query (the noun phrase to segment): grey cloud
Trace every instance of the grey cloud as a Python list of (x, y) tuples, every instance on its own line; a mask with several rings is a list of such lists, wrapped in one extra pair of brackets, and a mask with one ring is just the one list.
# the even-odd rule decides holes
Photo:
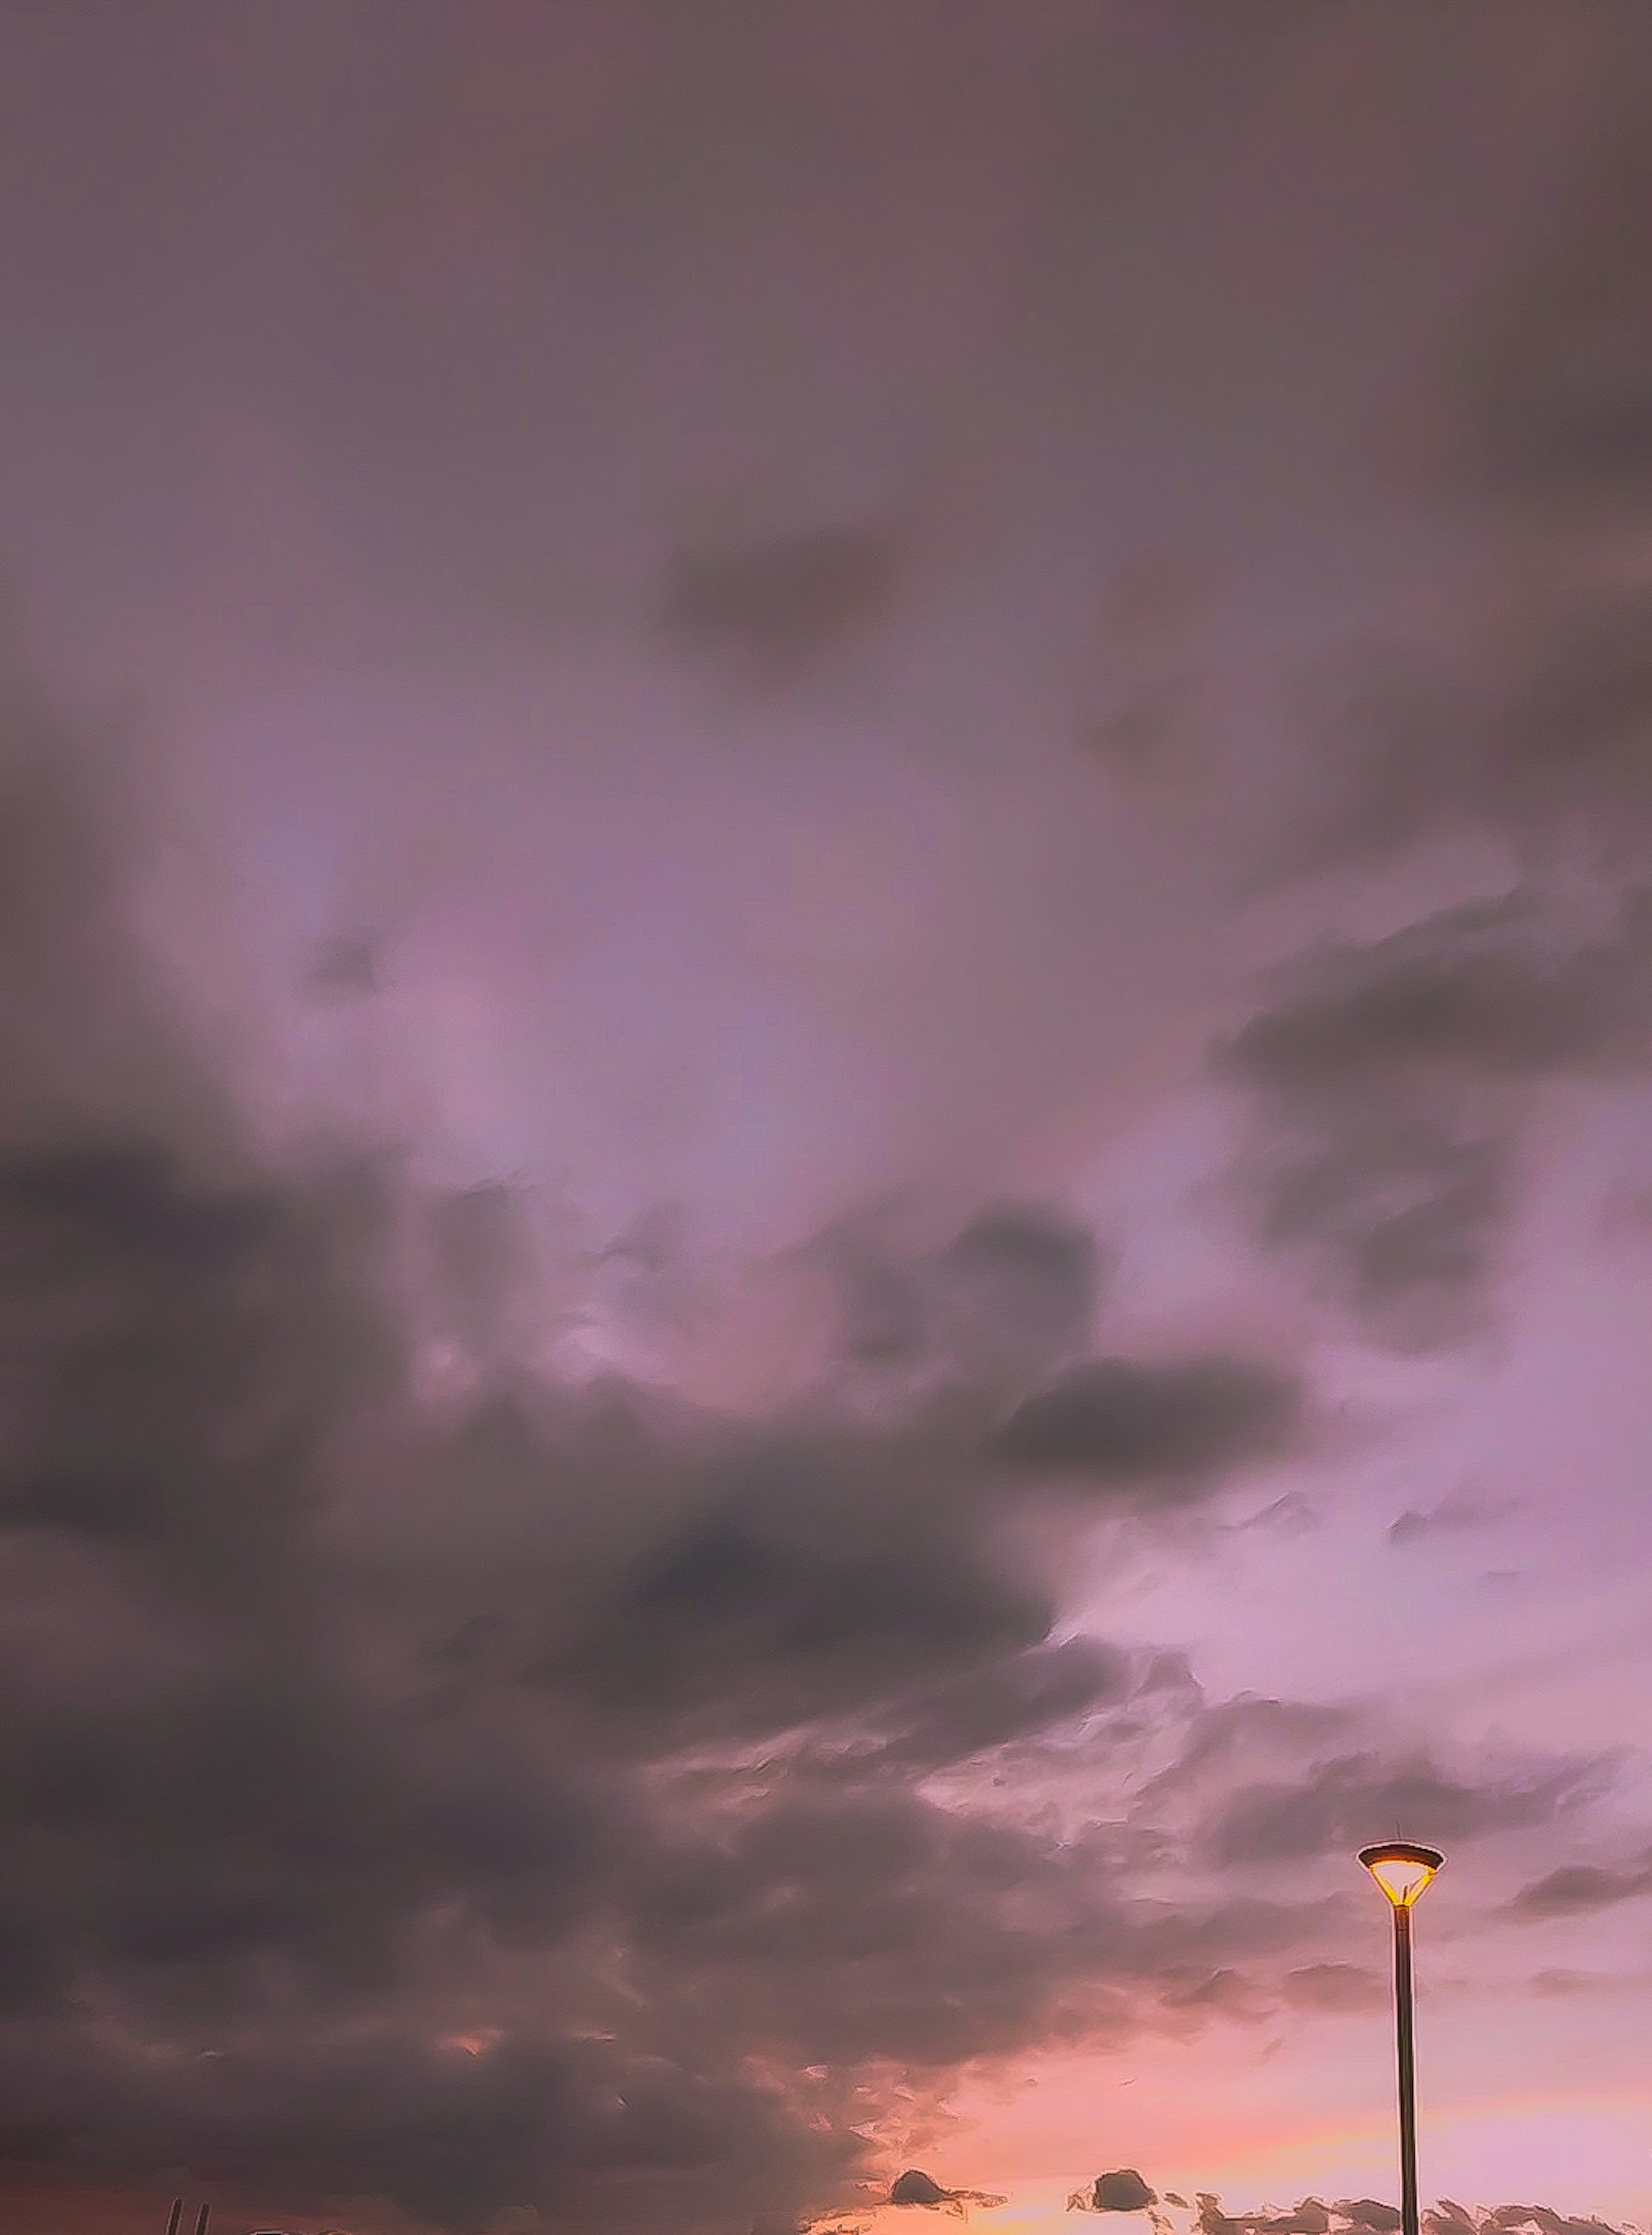
[(950, 2193), (940, 2186), (931, 2176), (919, 2169), (910, 2169), (900, 2175), (892, 2186), (889, 2200), (893, 2204), (904, 2205), (937, 2206), (950, 2200)]
[(478, 1360), (496, 1360), (508, 1354), (526, 1305), (535, 1300), (534, 1247), (519, 1198), (512, 1190), (497, 1183), (441, 1196), (429, 1206), (426, 1235), (436, 1278), (453, 1328)]
[(964, 1228), (936, 1259), (932, 1281), (945, 1346), (967, 1366), (986, 1362), (1002, 1352), (1033, 1372), (1069, 1355), (1086, 1342), (1099, 1286), (1099, 1254), (1092, 1233), (1057, 1212), (1037, 1205), (1004, 1203), (987, 1208)]
[(1530, 2227), (1543, 2235), (1615, 2235), (1607, 2224), (1594, 2219), (1568, 2217), (1540, 2205), (1511, 2204), (1502, 2206), (1479, 2216), (1478, 2225), (1501, 2231)]
[(1456, 359), (1436, 370), (1436, 394), (1445, 403), (1420, 415), (1415, 462), (1432, 487), (1470, 505), (1488, 505), (1539, 517), (1617, 516), (1652, 498), (1652, 323), (1641, 280), (1637, 213), (1644, 205), (1649, 187), (1643, 157), (1625, 154), (1608, 130), (1592, 174), (1560, 200), (1535, 251), (1473, 306), (1472, 323), (1459, 339)]
[[(621, 2186), (639, 2228), (818, 2204), (863, 2167), (854, 2074), (903, 2061), (929, 2073), (1039, 2041), (1149, 2023), (1161, 1988), (1313, 1938), (1317, 1911), (1125, 1901), (1116, 1841), (1007, 1825), (920, 1789), (933, 1773), (1123, 1707), (1135, 1663), (1098, 1642), (1051, 1639), (1054, 1593), (1000, 1541), (1043, 1485), (982, 1445), (1016, 1373), (1044, 1373), (1088, 1334), (1093, 1245), (1053, 1213), (988, 1207), (928, 1264), (950, 1380), (945, 1402), (871, 1427), (819, 1404), (781, 1420), (731, 1425), (612, 1386), (574, 1396), (539, 1385), (518, 1362), (511, 1330), (533, 1253), (506, 1196), (429, 1196), (401, 1171), (341, 1148), (279, 1160), (254, 1149), (130, 926), (112, 844), (66, 759), (5, 831), (0, 1109), (0, 1325), (8, 1386), (0, 1463), (6, 1688), (0, 1878), (0, 2142), (63, 2176), (154, 2177), (181, 2160), (227, 2197), (341, 2217), (368, 2195), (458, 2231), (514, 2206), (589, 2218)], [(1190, 1470), (1208, 1490), (1290, 1417), (1295, 1393), (1272, 1373), (1209, 1359), (1187, 1367), (1108, 1366), (1087, 1451), (1120, 1501)], [(456, 1327), (481, 1373), (473, 1394), (429, 1404), (414, 1394), (417, 1328)], [(751, 2081), (754, 2058), (794, 2074), (788, 2088)]]
[(1641, 282), (1637, 215), (1646, 193), (1644, 132), (1618, 117), (1602, 121), (1583, 175), (1559, 189), (1515, 265), (1471, 305), (1426, 371), (1426, 395), (1408, 431), (1409, 465), (1425, 491), (1503, 542), (1513, 525), (1545, 556), (1521, 583), (1499, 580), (1490, 616), (1472, 589), (1452, 646), (1365, 647), (1321, 678), (1312, 764), (1302, 769), (1295, 821), (1302, 858), (1332, 860), (1388, 856), (1439, 829), (1497, 830), (1533, 858), (1582, 845), (1601, 857), (1643, 861), (1652, 823), (1652, 671), (1648, 670), (1646, 596), (1617, 540), (1643, 523), (1652, 488), (1652, 328)]
[(1259, 1784), (1242, 1789), (1221, 1803), (1204, 1835), (1213, 1859), (1227, 1864), (1295, 1860), (1341, 1849), (1351, 1854), (1371, 1837), (1389, 1835), (1394, 1824), (1426, 1825), (1432, 1837), (1459, 1842), (1553, 1820), (1596, 1790), (1601, 1773), (1599, 1764), (1567, 1764), (1531, 1773), (1489, 1777), (1477, 1782), (1444, 1773), (1425, 1760), (1398, 1766), (1368, 1753), (1322, 1760), (1298, 1782)]
[[(1412, 456), (1427, 489), (1492, 537), (1490, 580), (1468, 580), (1429, 640), (1363, 644), (1327, 665), (1301, 693), (1305, 750), (1292, 764), (1280, 865), (1287, 871), (1395, 863), (1426, 840), (1492, 840), (1538, 877), (1574, 882), (1580, 864), (1622, 893), (1619, 921), (1603, 937), (1579, 936), (1550, 893), (1447, 911), (1374, 946), (1308, 956), (1295, 981), (1227, 1045), (1218, 1066), (1257, 1095), (1262, 1137), (1249, 1173), (1265, 1239), (1304, 1254), (1328, 1289), (1383, 1340), (1413, 1350), (1462, 1341), (1485, 1331), (1520, 1186), (1520, 1156), (1530, 1103), (1546, 1081), (1643, 1072), (1652, 1052), (1647, 865), (1652, 855), (1652, 681), (1646, 591), (1629, 551), (1649, 496), (1645, 465), (1652, 345), (1629, 215), (1645, 191), (1640, 133), (1615, 118), (1596, 134), (1589, 177), (1557, 194), (1534, 241), (1434, 364)], [(1520, 562), (1508, 564), (1506, 534), (1517, 523), (1527, 539)]]
[(1021, 1656), (1044, 1640), (1054, 1612), (1047, 1585), (1015, 1563), (1000, 1527), (1047, 1478), (1095, 1483), (1126, 1505), (1205, 1498), (1232, 1468), (1289, 1448), (1301, 1408), (1296, 1382), (1274, 1369), (1218, 1357), (1149, 1367), (1115, 1359), (1077, 1370), (1017, 1407), (981, 1450), (972, 1415), (922, 1414), (909, 1426), (869, 1431), (818, 1422), (806, 1433), (770, 1430), (744, 1439), (689, 1476), (686, 1511), (611, 1572), (593, 1578), (577, 1618), (532, 1664), (533, 1681), (583, 1695), (602, 1711), (687, 1727), (772, 1730), (902, 1695), (928, 1675)]
[(1560, 1867), (1522, 1888), (1510, 1905), (1511, 1914), (1531, 1921), (1590, 1914), (1628, 1900), (1652, 1894), (1652, 1865), (1636, 1871), (1616, 1871), (1596, 1866), (1577, 1865)]
[(1286, 2000), (1300, 2009), (1332, 2013), (1361, 2011), (1382, 2006), (1389, 1993), (1386, 1983), (1367, 1970), (1348, 1964), (1327, 1963), (1301, 1967), (1289, 1972), (1282, 1983)]
[(770, 684), (790, 681), (836, 652), (869, 637), (889, 619), (907, 584), (908, 560), (897, 541), (880, 528), (833, 526), (755, 542), (682, 551), (671, 561), (659, 587), (654, 619), (665, 637), (689, 649), (733, 658), (752, 679)]
[(1131, 1665), (1126, 1655), (1098, 1640), (1074, 1638), (998, 1660), (891, 1704), (880, 1717), (892, 1734), (863, 1762), (863, 1767), (908, 1771), (963, 1760), (1032, 1737), (1124, 1699), (1130, 1688)]
[(370, 997), (384, 990), (384, 967), (378, 939), (368, 933), (342, 933), (322, 941), (305, 978), (305, 991), (320, 1002), (339, 1002)]
[(1533, 1974), (1530, 1983), (1531, 1993), (1545, 1999), (1560, 1999), (1601, 1993), (1609, 1990), (1616, 1983), (1611, 1975), (1548, 1968)]
[(895, 2206), (915, 2206), (948, 2210), (963, 2218), (970, 2208), (993, 2209), (1008, 2201), (1005, 2196), (980, 2191), (944, 2189), (922, 2170), (910, 2169), (898, 2176), (890, 2189), (889, 2202)]
[(1254, 1096), (1261, 1125), (1244, 1180), (1266, 1243), (1306, 1255), (1334, 1294), (1386, 1340), (1416, 1348), (1461, 1339), (1483, 1326), (1504, 1234), (1514, 1209), (1521, 1117), (1531, 1091), (1554, 1078), (1631, 1076), (1652, 1058), (1652, 908), (1643, 890), (1627, 896), (1605, 935), (1569, 939), (1527, 895), (1447, 910), (1369, 947), (1329, 947), (1288, 973), (1276, 1000), (1214, 1052), (1216, 1074)]
[(1089, 2189), (1077, 2192), (1068, 2199), (1068, 2209), (1080, 2209), (1096, 2212), (1133, 2212), (1145, 2210), (1158, 2200), (1156, 2193), (1133, 2168), (1124, 2168), (1098, 2175)]
[(1274, 866), (1283, 870), (1392, 861), (1432, 835), (1492, 834), (1535, 868), (1584, 857), (1619, 873), (1643, 873), (1652, 822), (1652, 682), (1644, 650), (1649, 610), (1642, 591), (1615, 583), (1547, 588), (1498, 626), (1465, 624), (1465, 640), (1451, 653), (1398, 641), (1341, 654), (1300, 691), (1308, 757), (1295, 783)]
[[(1202, 2192), (1198, 2196), (1200, 2235), (1397, 2235), (1403, 2219), (1397, 2206), (1370, 2198), (1338, 2199), (1328, 2206), (1313, 2197), (1302, 2199), (1292, 2213), (1227, 2215), (1217, 2195)], [(1472, 2211), (1451, 2199), (1442, 2199), (1420, 2216), (1424, 2235), (1504, 2235), (1504, 2231), (1531, 2227), (1536, 2235), (1619, 2235), (1608, 2224), (1591, 2219), (1568, 2218), (1540, 2205), (1510, 2205)]]
[(936, 1473), (934, 1456), (925, 1446), (845, 1439), (780, 1441), (734, 1465), (729, 1486), (715, 1490), (692, 1517), (633, 1562), (595, 1601), (566, 1648), (554, 1648), (539, 1672), (543, 1681), (580, 1688), (606, 1706), (672, 1717), (700, 1707), (770, 1730), (883, 1695), (929, 1672), (1032, 1647), (1046, 1635), (1053, 1610), (1043, 1589), (992, 1557), (990, 1537), (969, 1531), (966, 1458), (956, 1458), (961, 1513), (942, 1502), (939, 1484), (930, 1496), (914, 1496), (909, 1473)]
[(629, 2058), (605, 2045), (519, 2041), (475, 2056), (382, 2030), (351, 2042), (219, 2050), (167, 2062), (121, 2058), (56, 2028), (39, 2027), (0, 2043), (0, 2068), (8, 2079), (8, 2139), (39, 2160), (72, 2153), (81, 2176), (148, 2163), (161, 2136), (168, 2162), (231, 2194), (268, 2183), (274, 2165), (292, 2209), (330, 2209), (328, 2199), (357, 2193), (364, 2168), (395, 2168), (394, 2186), (444, 2226), (479, 2230), (512, 2204), (548, 2203), (554, 2210), (585, 2214), (618, 2179), (653, 2192), (687, 2219), (744, 2196), (748, 2207), (789, 2178), (800, 2149), (828, 2179), (847, 2162), (842, 2145), (796, 2136), (772, 2099), (733, 2078), (714, 2079), (664, 2059)]
[(637, 1899), (637, 1935), (646, 1976), (699, 1980), (746, 2015), (755, 2031), (805, 2061), (855, 2062), (881, 2055), (921, 2068), (949, 2065), (966, 2055), (1000, 2053), (1048, 2023), (1086, 1980), (1131, 1969), (1137, 1943), (1107, 1875), (1050, 1839), (1004, 1825), (972, 1821), (908, 1792), (812, 1793), (806, 1789), (775, 1802), (720, 1837), (693, 1839), (649, 1865)]
[(1396, 1550), (1437, 1535), (1478, 1531), (1514, 1512), (1516, 1502), (1504, 1498), (1478, 1498), (1466, 1492), (1453, 1493), (1427, 1510), (1408, 1509), (1390, 1524), (1386, 1537)]
[[(1301, 2200), (1293, 2212), (1278, 2214), (1257, 2213), (1248, 2215), (1241, 2223), (1249, 2235), (1327, 2235), (1331, 2225), (1331, 2212), (1318, 2199), (1309, 2197)], [(1364, 2224), (1355, 2219), (1352, 2225)]]
[(1271, 2004), (1254, 1982), (1230, 1967), (1223, 1966), (1210, 1972), (1168, 1981), (1160, 1990), (1161, 2007), (1175, 2014), (1188, 2013), (1252, 2022), (1265, 2015)]
[(1555, 932), (1526, 894), (1449, 909), (1367, 947), (1332, 947), (1295, 973), (1282, 1000), (1243, 1026), (1220, 1052), (1223, 1070), (1249, 1083), (1304, 1099), (1325, 1089), (1371, 1082), (1394, 1067), (1512, 1079), (1637, 1069), (1652, 1052), (1652, 896), (1637, 892), (1623, 906), (1612, 937), (1557, 947)]
[(1194, 1484), (1210, 1471), (1279, 1454), (1288, 1448), (1301, 1425), (1301, 1392), (1294, 1379), (1266, 1367), (1221, 1357), (1164, 1367), (1144, 1367), (1115, 1358), (1078, 1367), (1047, 1389), (1029, 1398), (1014, 1412), (996, 1438), (996, 1454), (1009, 1465), (1117, 1485), (1134, 1482)]
[(901, 1247), (874, 1222), (842, 1222), (815, 1245), (836, 1281), (842, 1317), (841, 1344), (849, 1360), (936, 1375), (1026, 1380), (1058, 1365), (1086, 1345), (1101, 1284), (1103, 1256), (1092, 1232), (1049, 1205), (1005, 1201), (984, 1208), (941, 1247), (926, 1250)]

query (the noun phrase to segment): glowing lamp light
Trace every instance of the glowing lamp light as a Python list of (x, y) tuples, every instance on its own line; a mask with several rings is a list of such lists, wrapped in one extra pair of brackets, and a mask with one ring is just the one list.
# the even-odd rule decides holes
[(1395, 1908), (1407, 1910), (1414, 1905), (1442, 1865), (1445, 1858), (1439, 1851), (1407, 1843), (1395, 1842), (1361, 1850), (1359, 1859)]

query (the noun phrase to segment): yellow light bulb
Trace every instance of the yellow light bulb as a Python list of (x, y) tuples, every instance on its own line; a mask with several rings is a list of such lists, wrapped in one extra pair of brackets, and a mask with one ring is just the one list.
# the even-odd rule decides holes
[(1438, 1851), (1400, 1842), (1363, 1850), (1359, 1858), (1395, 1908), (1410, 1908), (1417, 1902), (1445, 1860)]

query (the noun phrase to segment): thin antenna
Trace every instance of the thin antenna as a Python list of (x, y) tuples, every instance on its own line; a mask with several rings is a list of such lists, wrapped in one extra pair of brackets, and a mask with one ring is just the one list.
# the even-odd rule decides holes
[(200, 2209), (197, 2223), (196, 2235), (206, 2235), (211, 2208), (209, 2204), (203, 2203)]
[(167, 2235), (177, 2235), (185, 2201), (181, 2196), (173, 2200), (167, 2227)]

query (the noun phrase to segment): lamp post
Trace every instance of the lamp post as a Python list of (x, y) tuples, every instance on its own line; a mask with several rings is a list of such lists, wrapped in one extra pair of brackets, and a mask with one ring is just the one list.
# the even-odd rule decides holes
[(1358, 1856), (1392, 1905), (1393, 1913), (1402, 2235), (1419, 2235), (1419, 2207), (1417, 2186), (1413, 1974), (1411, 1911), (1444, 1862), (1444, 1855), (1434, 1850), (1401, 1841), (1366, 1848)]

